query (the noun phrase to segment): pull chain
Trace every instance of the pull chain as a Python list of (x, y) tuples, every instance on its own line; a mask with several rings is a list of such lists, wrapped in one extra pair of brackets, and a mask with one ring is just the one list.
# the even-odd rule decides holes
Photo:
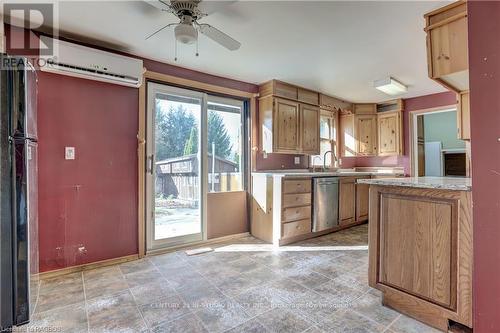
[(177, 39), (175, 39), (175, 48), (174, 46), (175, 52), (175, 56), (174, 61), (177, 61), (178, 57), (177, 59)]
[(196, 43), (196, 57), (200, 56), (199, 55), (199, 43), (197, 38)]

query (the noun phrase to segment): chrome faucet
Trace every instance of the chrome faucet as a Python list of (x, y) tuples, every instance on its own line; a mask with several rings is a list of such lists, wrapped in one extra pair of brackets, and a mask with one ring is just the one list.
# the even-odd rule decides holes
[(338, 160), (338, 158), (337, 157), (332, 150), (328, 150), (330, 151), (326, 151), (323, 156), (323, 171), (326, 171), (326, 155), (329, 153), (331, 153), (334, 160), (336, 163)]
[(315, 172), (315, 163), (314, 163), (316, 158), (319, 158), (321, 162), (321, 157), (319, 155), (315, 155), (313, 158), (312, 163), (312, 171)]

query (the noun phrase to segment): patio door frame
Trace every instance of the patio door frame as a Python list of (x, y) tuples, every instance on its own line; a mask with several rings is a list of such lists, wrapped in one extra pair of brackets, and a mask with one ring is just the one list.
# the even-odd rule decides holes
[[(149, 82), (147, 90), (146, 139), (146, 241), (147, 251), (151, 251), (200, 241), (207, 240), (207, 202), (208, 180), (207, 135), (208, 95), (206, 93), (188, 89), (180, 88), (161, 83)], [(199, 206), (200, 214), (201, 232), (197, 233), (156, 240), (154, 236), (155, 212), (155, 204), (154, 206), (156, 171), (155, 129), (156, 104), (154, 101), (158, 93), (176, 95), (198, 99), (200, 100), (200, 113), (199, 133), (200, 133), (198, 153), (199, 169), (198, 175), (199, 179), (199, 195), (200, 201)]]
[[(249, 101), (249, 132), (250, 136), (249, 169), (253, 171), (256, 169), (256, 162), (258, 147), (258, 131), (257, 126), (251, 125), (257, 123), (257, 100), (259, 95), (257, 91), (250, 89), (249, 85), (236, 81), (228, 79), (213, 79), (218, 84), (208, 83), (206, 79), (202, 82), (195, 79), (190, 79), (149, 70), (145, 68), (144, 71), (142, 84), (139, 88), (138, 99), (138, 122), (137, 145), (137, 182), (138, 186), (137, 197), (137, 206), (138, 210), (137, 219), (137, 235), (138, 245), (137, 252), (139, 259), (144, 257), (151, 251), (147, 251), (146, 238), (146, 125), (147, 103), (147, 87), (149, 82), (154, 82), (172, 86), (183, 87), (187, 89), (192, 89), (223, 96), (245, 99)], [(251, 185), (250, 171), (248, 172), (247, 179), (248, 188), (247, 193), (248, 200), (250, 199)], [(250, 214), (250, 208), (247, 213)]]

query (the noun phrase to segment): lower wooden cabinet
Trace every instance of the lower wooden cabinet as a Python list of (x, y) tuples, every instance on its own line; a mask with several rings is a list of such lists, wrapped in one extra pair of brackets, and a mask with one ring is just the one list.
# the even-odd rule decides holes
[(356, 214), (356, 189), (355, 178), (347, 177), (341, 177), (339, 183), (339, 224), (341, 225), (353, 223), (355, 222)]
[(370, 214), (369, 235), (370, 239), (369, 258), (369, 285), (383, 291), (383, 302), (390, 307), (423, 321), (446, 332), (450, 320), (472, 328), (472, 232), (470, 192), (383, 186), (370, 186)]
[(357, 182), (356, 187), (356, 222), (368, 221), (369, 207), (369, 184), (358, 184)]

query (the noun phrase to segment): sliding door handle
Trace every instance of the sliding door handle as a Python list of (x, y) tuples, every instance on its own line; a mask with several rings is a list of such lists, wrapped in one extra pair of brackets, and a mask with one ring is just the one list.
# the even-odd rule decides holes
[(153, 153), (151, 156), (150, 154), (147, 158), (146, 172), (151, 174), (152, 175), (153, 173), (154, 157)]

